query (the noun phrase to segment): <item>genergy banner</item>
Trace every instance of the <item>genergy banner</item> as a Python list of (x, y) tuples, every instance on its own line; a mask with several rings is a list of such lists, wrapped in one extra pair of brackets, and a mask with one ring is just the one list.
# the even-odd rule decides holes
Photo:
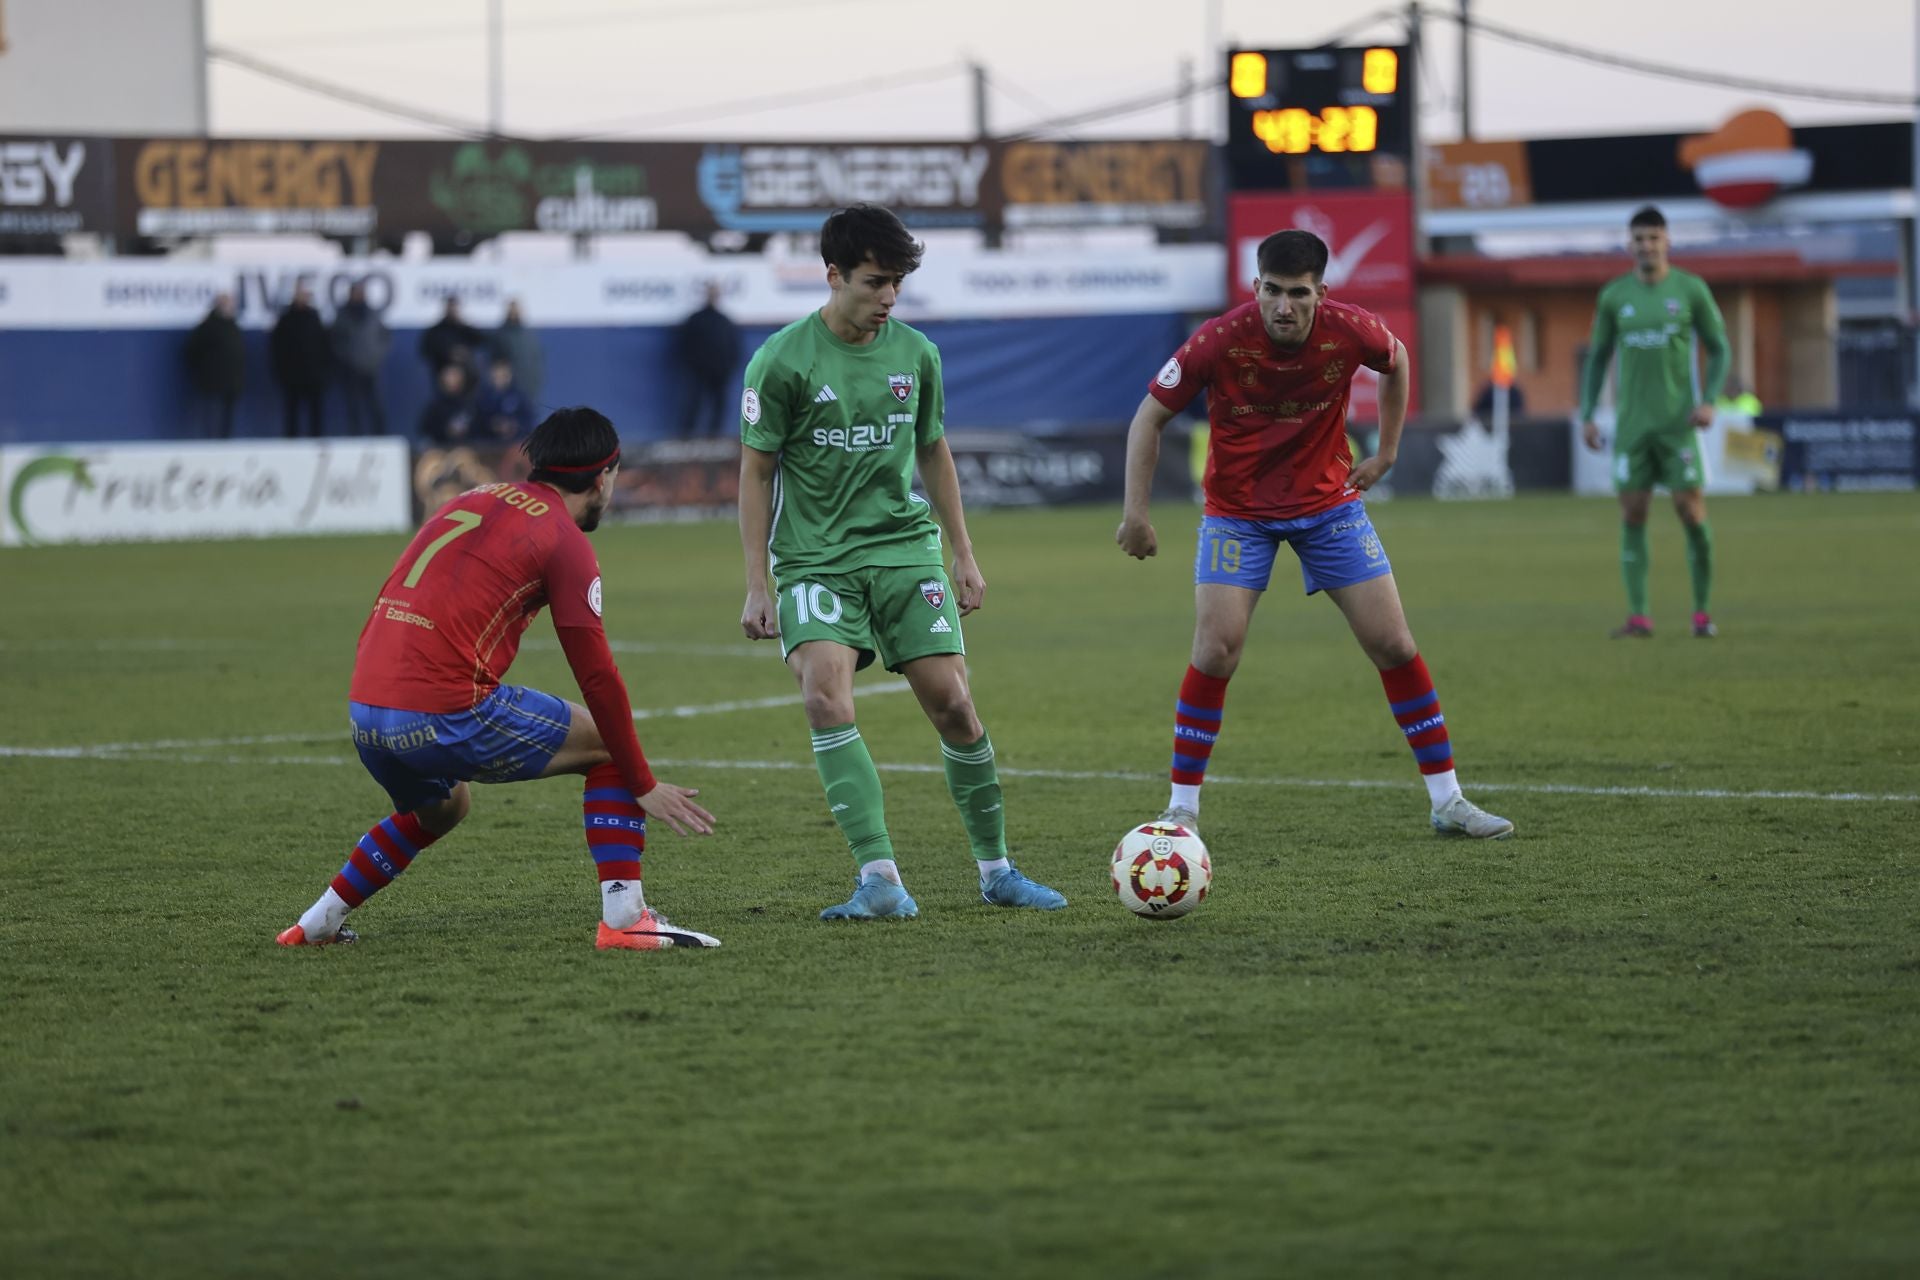
[(99, 138), (26, 136), (0, 138), (0, 237), (56, 237), (67, 234), (112, 230), (111, 143)]
[(6, 499), (0, 522), (0, 546), (253, 537), (291, 534), (402, 531), (412, 528), (408, 446), (402, 439), (371, 440), (206, 442), (0, 447), (0, 492)]
[(439, 242), (463, 243), (508, 231), (581, 233), (814, 231), (831, 211), (862, 200), (890, 206), (910, 227), (1149, 226), (1177, 240), (1216, 226), (1211, 147), (1195, 140), (1103, 140), (1096, 142), (600, 142), (506, 139), (460, 142), (385, 139), (101, 138), (0, 140), (0, 188), (56, 187), (82, 172), (98, 179), (98, 207), (87, 221), (89, 229), (111, 228), (126, 236), (175, 237), (230, 233), (306, 233), (345, 238), (427, 231)]
[[(509, 299), (519, 299), (529, 323), (542, 328), (675, 324), (700, 306), (708, 283), (721, 287), (723, 309), (743, 324), (786, 323), (825, 300), (827, 287), (821, 261), (679, 251), (637, 261), (500, 266), (462, 260), (417, 262), (349, 258), (318, 266), (247, 265), (148, 259), (85, 261), (0, 258), (0, 329), (184, 329), (200, 322), (221, 292), (234, 295), (244, 327), (268, 328), (300, 284), (312, 290), (323, 313), (330, 315), (359, 283), (391, 328), (425, 328), (439, 319), (449, 298), (460, 299), (466, 320), (480, 325), (496, 323)], [(907, 320), (1150, 313), (1218, 309), (1225, 258), (1219, 246), (1199, 244), (1098, 252), (1006, 253), (931, 253), (906, 285), (899, 313)]]

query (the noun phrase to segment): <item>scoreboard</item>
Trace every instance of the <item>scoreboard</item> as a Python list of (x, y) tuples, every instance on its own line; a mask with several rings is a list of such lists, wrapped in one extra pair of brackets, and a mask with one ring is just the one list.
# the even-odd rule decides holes
[(1410, 185), (1414, 131), (1413, 67), (1405, 45), (1284, 50), (1234, 50), (1228, 54), (1226, 164), (1232, 190), (1406, 190)]

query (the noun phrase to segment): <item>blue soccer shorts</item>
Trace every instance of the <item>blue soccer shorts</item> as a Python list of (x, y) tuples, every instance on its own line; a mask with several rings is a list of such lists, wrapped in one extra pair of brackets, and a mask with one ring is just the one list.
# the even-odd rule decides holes
[(1299, 560), (1305, 594), (1353, 585), (1391, 573), (1391, 566), (1361, 501), (1355, 500), (1310, 517), (1288, 520), (1255, 520), (1206, 515), (1199, 526), (1194, 572), (1196, 584), (1225, 584), (1264, 592), (1268, 587), (1278, 547), (1283, 543), (1290, 545)]
[(502, 685), (467, 712), (439, 714), (350, 703), (353, 738), (363, 765), (390, 796), (397, 812), (409, 812), (447, 798), (459, 781), (498, 783), (537, 779), (564, 743), (571, 721), (571, 709), (565, 701), (533, 689)]

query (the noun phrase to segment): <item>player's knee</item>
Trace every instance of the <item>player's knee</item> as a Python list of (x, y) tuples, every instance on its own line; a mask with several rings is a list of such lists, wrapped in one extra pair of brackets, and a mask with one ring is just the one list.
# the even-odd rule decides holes
[(1403, 632), (1397, 635), (1378, 640), (1368, 645), (1369, 656), (1381, 670), (1392, 670), (1412, 662), (1418, 655), (1417, 647), (1410, 633)]
[(456, 784), (445, 799), (417, 810), (415, 815), (424, 827), (438, 836), (447, 834), (467, 816), (471, 807), (471, 795), (469, 785), (463, 781)]
[(807, 690), (803, 695), (803, 706), (809, 723), (816, 727), (849, 723), (855, 718), (851, 698), (836, 690)]
[(977, 741), (984, 732), (969, 696), (962, 692), (956, 697), (940, 701), (928, 709), (930, 718), (939, 734), (948, 741), (965, 742)]
[(1230, 678), (1235, 672), (1243, 651), (1244, 639), (1225, 637), (1199, 637), (1195, 642), (1192, 661), (1194, 667), (1206, 675), (1220, 679)]

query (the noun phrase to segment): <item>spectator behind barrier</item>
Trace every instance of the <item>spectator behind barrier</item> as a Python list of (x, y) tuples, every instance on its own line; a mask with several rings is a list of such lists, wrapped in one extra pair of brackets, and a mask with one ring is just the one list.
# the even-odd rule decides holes
[(438, 371), (436, 394), (422, 412), (419, 433), (426, 440), (445, 445), (465, 443), (473, 438), (474, 417), (472, 397), (464, 365), (449, 362)]
[(207, 316), (189, 334), (183, 354), (196, 396), (195, 426), (200, 435), (215, 439), (232, 438), (237, 400), (243, 391), (245, 378), (245, 340), (237, 322), (234, 298), (230, 293), (218, 293)]
[(379, 314), (367, 303), (364, 285), (356, 282), (351, 288), (349, 298), (336, 315), (331, 331), (331, 341), (345, 399), (350, 434), (384, 436), (388, 430), (378, 378), (391, 346), (391, 334)]

